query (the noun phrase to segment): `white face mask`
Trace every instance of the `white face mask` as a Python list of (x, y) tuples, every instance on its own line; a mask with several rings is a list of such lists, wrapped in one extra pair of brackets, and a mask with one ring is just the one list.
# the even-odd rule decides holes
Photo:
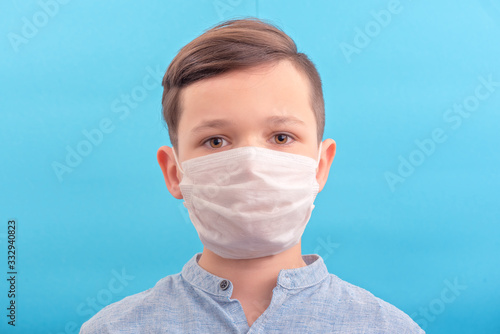
[[(214, 153), (184, 161), (180, 170), (183, 176), (179, 186), (185, 201), (184, 204), (204, 246), (221, 257), (235, 259), (248, 259), (278, 254), (297, 244), (300, 240), (314, 207), (314, 201), (319, 189), (319, 185), (316, 180), (316, 171), (319, 164), (321, 149), (321, 143), (317, 161), (305, 156), (258, 147), (247, 146)], [(174, 150), (174, 155), (177, 165), (179, 165)]]

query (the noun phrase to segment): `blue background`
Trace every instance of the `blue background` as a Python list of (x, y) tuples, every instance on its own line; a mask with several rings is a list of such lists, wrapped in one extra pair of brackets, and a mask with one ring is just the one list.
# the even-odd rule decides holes
[[(316, 253), (322, 255), (330, 271), (345, 280), (366, 289), (412, 316), (429, 333), (500, 333), (500, 207), (499, 203), (500, 47), (500, 0), (452, 1), (365, 1), (260, 1), (256, 0), (176, 1), (72, 1), (54, 6), (53, 0), (31, 1), (7, 0), (0, 3), (0, 246), (2, 277), (6, 277), (7, 220), (17, 218), (17, 316), (15, 329), (7, 325), (7, 281), (0, 279), (0, 333), (77, 333), (80, 325), (103, 306), (149, 288), (166, 275), (175, 274), (202, 246), (181, 202), (169, 195), (155, 157), (158, 147), (171, 144), (161, 118), (161, 77), (175, 54), (184, 45), (220, 20), (251, 15), (273, 21), (293, 38), (301, 51), (309, 55), (322, 76), (326, 107), (325, 138), (334, 138), (338, 147), (326, 187), (318, 196), (312, 218), (303, 237), (303, 254)], [(58, 176), (53, 165), (64, 164), (70, 151), (79, 149), (87, 155), (72, 159), (72, 167)], [(460, 116), (452, 107), (466, 103), (471, 112)], [(90, 147), (85, 131), (96, 135)], [(135, 96), (127, 105), (124, 95)], [(422, 150), (416, 142), (427, 144)], [(487, 86), (481, 80), (495, 82)], [(437, 139), (431, 135), (441, 131)]]

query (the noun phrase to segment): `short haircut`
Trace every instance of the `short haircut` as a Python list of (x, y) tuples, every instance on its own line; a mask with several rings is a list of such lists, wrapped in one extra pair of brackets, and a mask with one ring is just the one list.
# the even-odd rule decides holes
[(163, 78), (162, 85), (164, 89), (162, 99), (162, 109), (163, 117), (167, 125), (171, 143), (178, 153), (178, 126), (182, 111), (180, 95), (182, 88), (197, 81), (216, 76), (233, 70), (244, 69), (275, 62), (286, 59), (290, 61), (298, 71), (306, 75), (310, 83), (310, 94), (311, 106), (317, 122), (317, 135), (318, 143), (322, 141), (325, 121), (324, 103), (321, 79), (312, 61), (303, 53), (298, 52), (295, 42), (279, 28), (258, 18), (248, 17), (250, 18), (230, 20), (221, 23), (208, 30), (183, 47), (171, 62)]

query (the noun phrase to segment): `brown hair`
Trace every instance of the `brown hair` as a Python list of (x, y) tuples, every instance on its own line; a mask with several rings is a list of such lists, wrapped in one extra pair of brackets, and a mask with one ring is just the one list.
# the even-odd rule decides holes
[(164, 76), (162, 83), (164, 89), (162, 99), (162, 110), (164, 119), (167, 124), (171, 143), (178, 153), (178, 126), (181, 114), (180, 97), (181, 89), (194, 82), (221, 74), (232, 70), (248, 68), (285, 59), (290, 60), (298, 70), (305, 74), (310, 81), (311, 93), (311, 106), (316, 118), (318, 143), (322, 140), (325, 122), (324, 103), (321, 79), (312, 61), (303, 53), (297, 52), (297, 47), (293, 40), (279, 28), (260, 19), (250, 17), (243, 19), (225, 21), (208, 30), (183, 47), (171, 62)]

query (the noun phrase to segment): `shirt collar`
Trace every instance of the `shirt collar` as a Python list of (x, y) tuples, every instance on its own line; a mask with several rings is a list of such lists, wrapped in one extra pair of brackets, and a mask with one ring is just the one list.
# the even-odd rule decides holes
[[(294, 289), (305, 288), (316, 284), (323, 280), (329, 274), (326, 266), (321, 256), (315, 254), (301, 255), (307, 266), (297, 268), (280, 270), (277, 281), (277, 284), (287, 289)], [(188, 282), (194, 286), (210, 294), (227, 297), (231, 297), (233, 286), (229, 280), (212, 274), (199, 266), (198, 261), (202, 253), (196, 253), (184, 266), (181, 273), (182, 277)]]

